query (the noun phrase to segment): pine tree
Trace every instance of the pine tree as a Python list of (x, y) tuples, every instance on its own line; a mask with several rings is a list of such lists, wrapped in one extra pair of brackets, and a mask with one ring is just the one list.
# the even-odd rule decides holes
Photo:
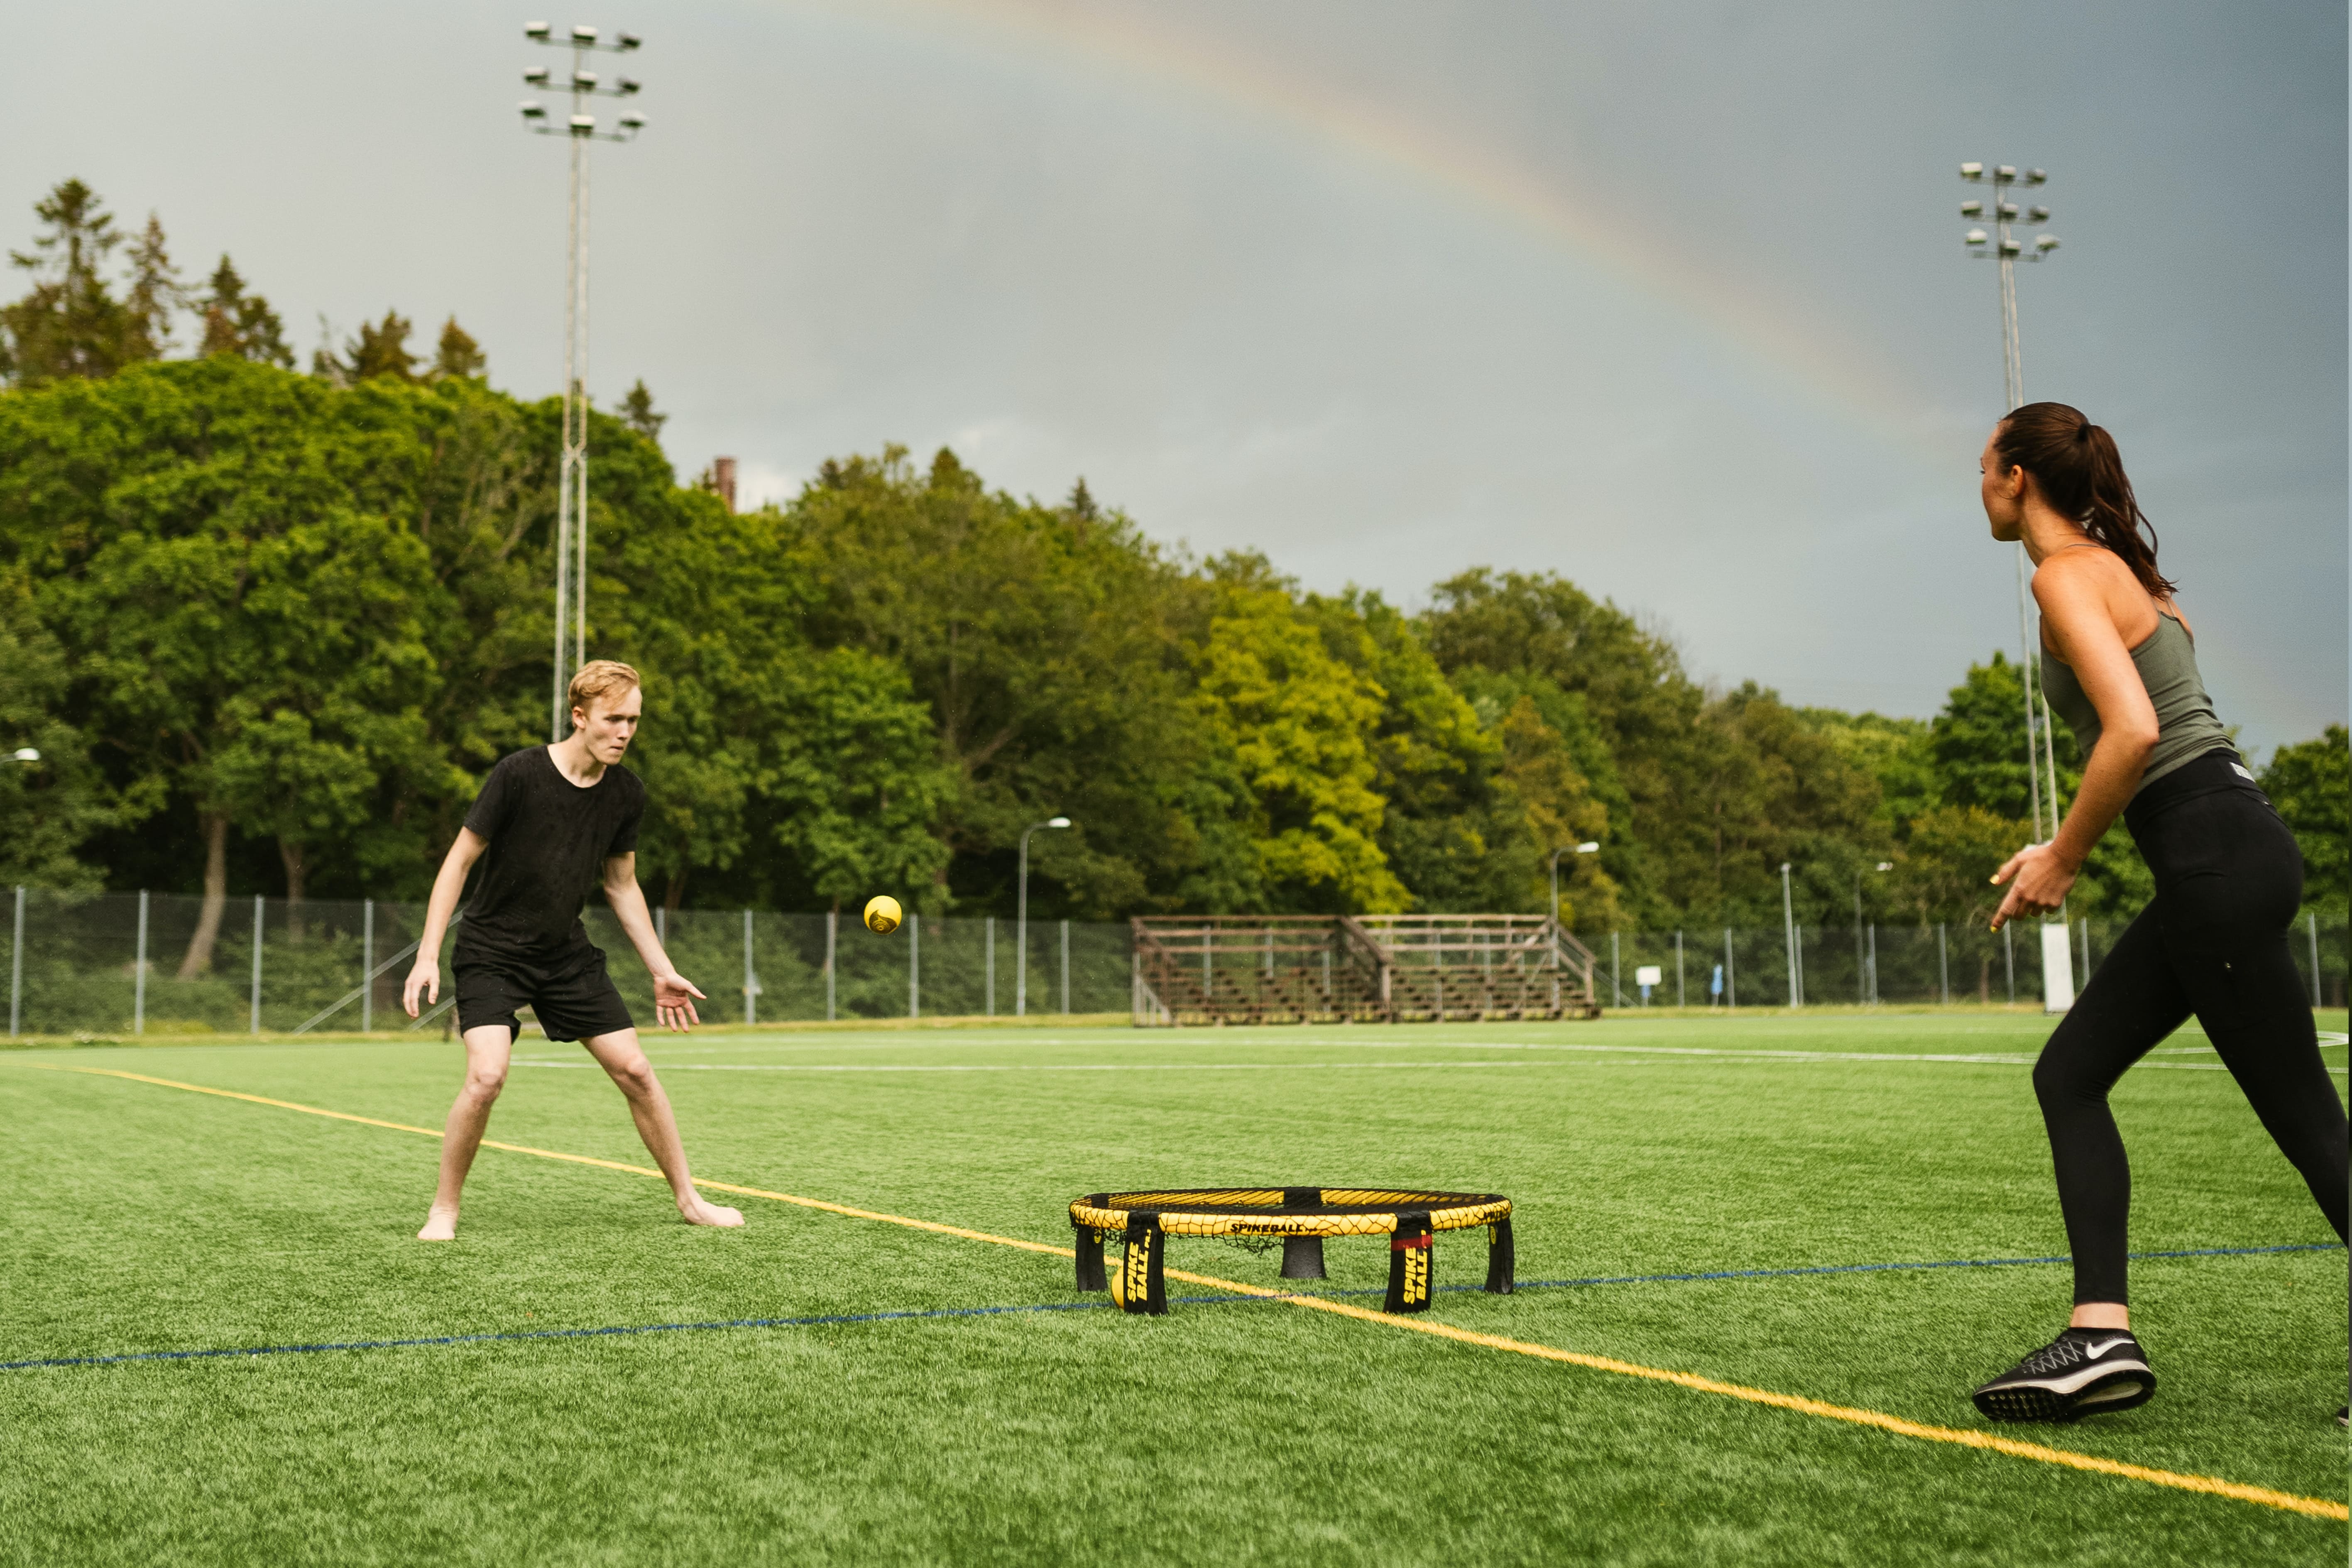
[(129, 248), (131, 274), (126, 302), (131, 329), (125, 343), (126, 359), (158, 359), (171, 347), (173, 314), (187, 306), (186, 291), (168, 254), (166, 238), (158, 216), (152, 212), (143, 229)]
[(62, 378), (107, 376), (141, 353), (142, 323), (131, 308), (114, 298), (100, 270), (106, 259), (123, 240), (92, 189), (77, 178), (60, 183), (34, 210), (50, 228), (36, 237), (33, 253), (10, 252), (11, 263), (34, 276), (33, 289), (22, 299), (0, 309), (0, 373), (17, 385), (34, 385)]
[(657, 443), (668, 416), (655, 410), (652, 395), (640, 377), (624, 398), (620, 411), (623, 421), (635, 432)]
[(447, 320), (438, 340), (435, 363), (430, 374), (432, 378), (481, 379), (486, 374), (487, 361), (477, 341), (460, 328), (453, 314)]
[(291, 369), (295, 356), (286, 340), (284, 324), (264, 297), (249, 292), (226, 253), (209, 281), (209, 291), (195, 301), (205, 325), (198, 353), (203, 356), (227, 354)]
[(376, 377), (387, 377), (404, 382), (415, 382), (416, 356), (405, 346), (413, 327), (409, 321), (389, 309), (381, 323), (362, 323), (357, 337), (347, 343), (340, 362), (321, 350), (319, 358), (337, 373), (330, 378), (354, 383)]

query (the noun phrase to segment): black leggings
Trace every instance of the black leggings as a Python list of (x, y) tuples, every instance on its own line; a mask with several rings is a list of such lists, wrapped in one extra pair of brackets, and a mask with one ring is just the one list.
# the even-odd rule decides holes
[(2320, 1053), (2308, 998), (2286, 944), (2302, 891), (2302, 860), (2292, 834), (2229, 751), (2206, 753), (2143, 789), (2126, 812), (2126, 824), (2156, 879), (2157, 894), (2100, 964), (2041, 1055), (2032, 1078), (2052, 1144), (2060, 1198), (2074, 1261), (2076, 1302), (2126, 1302), (2130, 1173), (2106, 1095), (2118, 1077), (2193, 1014), (2273, 1139), (2305, 1181), (2340, 1239), (2347, 1233), (2348, 1123)]

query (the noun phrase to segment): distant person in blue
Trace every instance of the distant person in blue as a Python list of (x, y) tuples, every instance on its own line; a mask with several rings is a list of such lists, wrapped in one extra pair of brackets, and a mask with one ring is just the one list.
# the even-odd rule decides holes
[(1711, 987), (1711, 1005), (1720, 1005), (1724, 991), (1724, 968), (1720, 963), (1714, 965)]

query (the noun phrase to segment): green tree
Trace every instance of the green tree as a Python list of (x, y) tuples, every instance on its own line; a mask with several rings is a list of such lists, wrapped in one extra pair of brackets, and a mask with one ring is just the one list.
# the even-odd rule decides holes
[(1377, 792), (1379, 725), (1386, 693), (1375, 681), (1330, 654), (1316, 624), (1279, 588), (1241, 585), (1227, 590), (1201, 653), (1193, 705), (1233, 752), (1255, 808), (1254, 837), (1265, 894), (1275, 907), (1355, 912), (1402, 911), (1412, 897), (1389, 867), (1380, 845), (1386, 804)]
[(1036, 846), (1032, 864), (1032, 912), (1096, 915), (1251, 894), (1253, 859), (1243, 839), (1242, 802), (1229, 759), (1184, 698), (1191, 677), (1187, 638), (1206, 636), (1208, 595), (1116, 511), (1090, 517), (991, 491), (945, 449), (919, 472), (896, 447), (879, 456), (830, 462), (781, 515), (790, 561), (814, 590), (803, 624), (817, 648), (860, 647), (904, 668), (929, 714), (935, 743), (955, 783), (940, 830), (953, 855), (924, 906), (974, 905), (1010, 910), (1017, 842), (1026, 826), (1062, 812), (1077, 826)]
[(264, 297), (250, 291), (225, 252), (205, 291), (195, 302), (204, 326), (197, 351), (200, 356), (226, 354), (292, 369), (296, 358), (286, 339), (284, 324)]
[(347, 386), (379, 378), (405, 384), (416, 382), (417, 355), (406, 346), (414, 324), (390, 309), (380, 322), (362, 322), (355, 336), (346, 341), (340, 356), (324, 344), (313, 354), (312, 375), (335, 384)]
[(429, 375), (435, 379), (456, 378), (478, 379), (486, 374), (487, 361), (477, 342), (459, 326), (453, 314), (446, 321), (437, 341), (435, 363)]
[(103, 883), (102, 870), (79, 858), (90, 836), (125, 815), (144, 816), (153, 801), (121, 802), (89, 755), (87, 739), (66, 715), (69, 676), (64, 651), (33, 615), (27, 585), (20, 577), (0, 603), (0, 760), (22, 750), (37, 752), (37, 758), (0, 761), (0, 883), (68, 889), (94, 889)]
[(634, 384), (624, 398), (621, 407), (621, 420), (634, 432), (650, 441), (658, 443), (661, 430), (669, 416), (655, 409), (653, 396), (640, 377)]
[(187, 803), (197, 823), (206, 909), (182, 973), (201, 972), (218, 928), (232, 827), (276, 845), (289, 898), (302, 899), (322, 840), (343, 855), (380, 824), (386, 795), (425, 799), (453, 794), (463, 780), (428, 742), (439, 672), (423, 631), (435, 596), (427, 551), (388, 475), (425, 466), (431, 449), (415, 431), (387, 432), (373, 395), (352, 395), (240, 359), (220, 357), (134, 369), (103, 382), (71, 382), (0, 401), (0, 569), (27, 584), (36, 616), (66, 651), (77, 710), (126, 796), (153, 809), (167, 796)]
[(2352, 734), (2341, 724), (2329, 726), (2317, 739), (2279, 747), (2261, 774), (2260, 783), (2296, 837), (2305, 863), (2305, 909), (2341, 919), (2352, 896)]
[(31, 253), (11, 251), (11, 263), (33, 278), (29, 293), (0, 310), (0, 370), (14, 385), (35, 386), (60, 379), (103, 377), (139, 359), (152, 357), (152, 323), (141, 310), (116, 299), (102, 272), (107, 259), (124, 238), (91, 188), (78, 179), (67, 179), (34, 207), (47, 229), (36, 237)]
[(2021, 668), (1996, 649), (1988, 664), (1971, 665), (1962, 684), (1950, 690), (1946, 706), (1930, 726), (1929, 751), (1940, 786), (1938, 793), (1944, 805), (1979, 807), (2002, 819), (2023, 820), (2030, 816), (2032, 788), (2024, 746), (2025, 685)]

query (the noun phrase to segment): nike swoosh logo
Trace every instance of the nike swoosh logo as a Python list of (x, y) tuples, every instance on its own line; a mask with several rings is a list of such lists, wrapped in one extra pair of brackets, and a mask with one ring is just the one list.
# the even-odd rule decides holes
[(2085, 1343), (2083, 1348), (2087, 1355), (2095, 1359), (2105, 1354), (2118, 1346), (2134, 1342), (2127, 1335), (2095, 1343)]

